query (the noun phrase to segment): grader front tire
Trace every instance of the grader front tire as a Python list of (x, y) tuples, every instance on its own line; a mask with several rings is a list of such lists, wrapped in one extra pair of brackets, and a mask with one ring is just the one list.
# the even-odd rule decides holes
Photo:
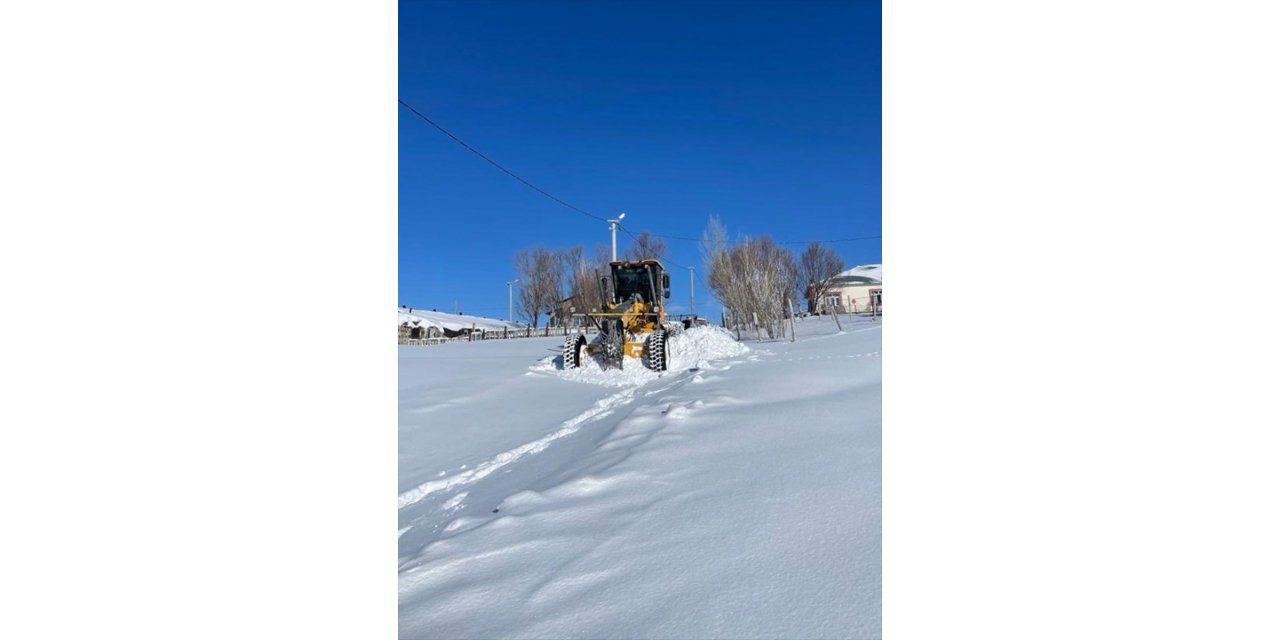
[(667, 333), (664, 331), (659, 331), (651, 334), (648, 339), (646, 347), (648, 367), (654, 371), (667, 371), (669, 363), (669, 350), (667, 342)]
[(563, 346), (563, 367), (565, 370), (580, 367), (585, 356), (585, 351), (586, 339), (584, 335), (579, 334), (568, 337)]

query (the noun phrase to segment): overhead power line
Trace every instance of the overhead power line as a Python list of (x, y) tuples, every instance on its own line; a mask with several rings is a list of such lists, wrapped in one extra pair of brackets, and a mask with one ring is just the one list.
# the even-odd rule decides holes
[(608, 222), (605, 218), (590, 213), (562, 200), (531, 183), (503, 166), (468, 144), (414, 108), (401, 98), (398, 103), (473, 153), (530, 188), (558, 203), (581, 214), (603, 222)]
[[(855, 241), (878, 239), (882, 239), (880, 235), (873, 236), (870, 236), (851, 238), (828, 240), (816, 240), (816, 242), (825, 243), (833, 243)], [(790, 241), (778, 242), (781, 244), (807, 244), (814, 241), (810, 240), (808, 241)]]
[[(676, 262), (675, 262), (669, 258), (664, 258), (663, 262), (664, 261), (674, 266), (682, 268), (691, 268), (687, 266)], [(631, 232), (626, 228), (619, 223), (618, 228), (620, 229), (630, 236), (633, 240), (638, 241), (638, 238)], [(657, 234), (650, 233), (651, 236), (657, 236)]]
[[(810, 242), (833, 243), (865, 240), (880, 239), (880, 235), (859, 237), (827, 240), (778, 241), (774, 241), (778, 244), (809, 244)], [(695, 242), (702, 242), (702, 238), (695, 238), (667, 235), (649, 232), (651, 236), (667, 239), (692, 241)], [(729, 241), (729, 244), (738, 244), (743, 241)], [(626, 230), (620, 223), (619, 228)]]
[[(533, 190), (567, 208), (586, 216), (602, 222), (610, 222), (605, 218), (601, 217), (570, 204), (540, 188), (511, 171), (468, 144), (407, 103), (402, 99), (398, 99), (399, 104), (458, 143), (466, 149)], [(877, 239), (881, 239), (880, 235), (829, 240), (817, 240), (817, 242), (834, 243)], [(701, 242), (701, 238), (695, 238), (654, 233), (650, 232), (651, 236), (667, 239)], [(807, 244), (815, 240), (804, 240), (802, 241), (776, 241), (780, 244)], [(620, 224), (618, 226), (634, 239), (636, 237), (628, 230)], [(738, 240), (730, 243), (737, 244)]]

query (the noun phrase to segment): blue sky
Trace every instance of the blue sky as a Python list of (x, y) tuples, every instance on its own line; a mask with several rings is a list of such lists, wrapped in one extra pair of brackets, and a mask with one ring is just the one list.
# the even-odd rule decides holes
[[(626, 3), (622, 2), (402, 2), (399, 17), (399, 97), (511, 171), (572, 205), (607, 219), (625, 211), (630, 230), (698, 238), (711, 214), (718, 215), (730, 233), (794, 241), (878, 236), (881, 231), (881, 80), (880, 3), (855, 1)], [(399, 115), (399, 304), (464, 312), (505, 318), (514, 253), (526, 246), (566, 247), (581, 243), (591, 255), (597, 243), (609, 243), (608, 225), (561, 206), (502, 173), (399, 105)], [(696, 243), (668, 239), (674, 313), (688, 311), (688, 265), (697, 267), (696, 300), (700, 312), (718, 310), (706, 289)], [(882, 261), (880, 239), (831, 244), (849, 265)], [(631, 239), (619, 232), (619, 254)]]

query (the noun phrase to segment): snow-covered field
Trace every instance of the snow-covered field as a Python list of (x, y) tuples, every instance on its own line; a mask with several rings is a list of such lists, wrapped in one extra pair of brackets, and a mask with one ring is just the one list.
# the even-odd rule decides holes
[(632, 362), (621, 371), (559, 370), (561, 337), (400, 347), (399, 548), (400, 629), (402, 638), (879, 638), (881, 634), (881, 319), (845, 318), (842, 334), (828, 317), (798, 321), (798, 341), (736, 342), (717, 328), (696, 329), (672, 339), (672, 370), (659, 375)]

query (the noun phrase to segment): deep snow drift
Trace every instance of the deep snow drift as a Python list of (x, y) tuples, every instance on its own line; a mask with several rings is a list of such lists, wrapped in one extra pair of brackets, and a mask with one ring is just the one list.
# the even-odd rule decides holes
[(672, 340), (672, 368), (661, 375), (635, 366), (607, 372), (559, 369), (561, 337), (401, 347), (400, 440), (400, 624), (402, 637), (775, 637), (880, 638), (880, 320), (846, 320), (843, 334), (826, 318), (799, 321), (800, 340), (740, 344), (715, 328), (691, 330)]

